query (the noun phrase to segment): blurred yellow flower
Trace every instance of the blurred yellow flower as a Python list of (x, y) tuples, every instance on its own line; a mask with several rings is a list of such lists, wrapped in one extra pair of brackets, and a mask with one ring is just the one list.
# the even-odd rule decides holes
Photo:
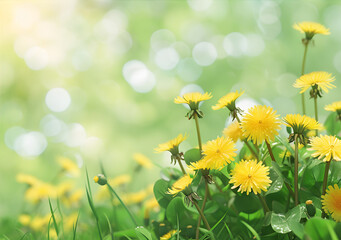
[(42, 231), (46, 229), (50, 219), (51, 215), (49, 214), (48, 214), (43, 217), (41, 217), (37, 216), (32, 219), (30, 224), (30, 228), (35, 231)]
[(178, 154), (178, 147), (180, 143), (187, 139), (187, 135), (185, 134), (186, 135), (179, 134), (177, 137), (165, 143), (159, 144), (157, 148), (153, 149), (155, 150), (155, 152), (159, 153), (165, 151), (169, 151), (173, 154)]
[(258, 105), (249, 109), (247, 114), (245, 114), (241, 122), (241, 127), (243, 132), (243, 136), (252, 140), (256, 144), (260, 144), (264, 141), (270, 142), (270, 141), (274, 140), (275, 136), (279, 134), (278, 131), (280, 128), (280, 121), (278, 118), (279, 115), (276, 115), (276, 111), (274, 111), (271, 107)]
[[(141, 190), (141, 191), (133, 193), (129, 193), (122, 195), (122, 199), (125, 204), (128, 205), (137, 204), (143, 202), (148, 195), (148, 194), (145, 190)], [(119, 203), (117, 202), (116, 202), (114, 203)]]
[(177, 230), (172, 230), (167, 233), (160, 237), (160, 240), (169, 240), (176, 232), (177, 234)]
[(211, 93), (207, 93), (207, 92), (203, 94), (199, 92), (192, 92), (190, 93), (186, 93), (181, 97), (182, 96), (178, 96), (174, 99), (174, 103), (179, 104), (187, 104), (191, 107), (193, 105), (199, 106), (198, 105), (199, 102), (204, 101), (212, 98)]
[(123, 174), (121, 175), (120, 175), (112, 179), (111, 179), (108, 181), (111, 186), (113, 187), (117, 187), (131, 182), (131, 176), (127, 174)]
[(219, 170), (223, 168), (226, 164), (231, 163), (231, 161), (234, 161), (234, 157), (238, 154), (235, 153), (237, 150), (233, 141), (229, 138), (222, 136), (223, 137), (218, 137), (217, 139), (207, 142), (203, 147), (203, 152), (204, 158), (201, 160), (192, 164), (192, 169), (215, 169)]
[(235, 168), (231, 172), (232, 177), (229, 183), (234, 185), (232, 189), (239, 187), (238, 192), (246, 192), (247, 196), (252, 190), (256, 194), (261, 193), (262, 190), (267, 192), (267, 189), (270, 185), (271, 181), (269, 177), (269, 167), (263, 166), (262, 162), (258, 162), (255, 160), (249, 160), (247, 161), (243, 160), (235, 164)]
[(22, 224), (24, 226), (28, 226), (30, 224), (31, 220), (31, 216), (26, 214), (21, 214), (23, 215), (20, 215), (18, 220), (20, 224)]
[(337, 101), (339, 102), (333, 102), (332, 104), (326, 105), (324, 109), (328, 111), (338, 112), (341, 111), (341, 101)]
[(34, 184), (40, 183), (40, 180), (39, 180), (35, 177), (31, 175), (25, 174), (20, 174), (22, 173), (18, 174), (17, 173), (16, 178), (17, 182), (21, 183), (25, 183), (29, 185), (36, 185)]
[(334, 136), (324, 136), (320, 135), (319, 137), (315, 137), (311, 138), (310, 145), (312, 147), (307, 150), (316, 151), (311, 155), (314, 157), (318, 157), (318, 159), (327, 162), (332, 160), (341, 161), (341, 140), (340, 140)]
[(226, 107), (231, 111), (235, 110), (235, 103), (236, 99), (242, 95), (243, 95), (244, 91), (240, 92), (240, 94), (237, 90), (236, 92), (231, 92), (219, 99), (217, 104), (213, 106), (212, 107), (213, 110), (217, 110)]
[(27, 189), (26, 193), (25, 194), (25, 199), (33, 203), (37, 203), (39, 201), (43, 199), (52, 198), (56, 198), (57, 194), (57, 190), (54, 186), (47, 183), (45, 183), (41, 182), (41, 183), (36, 184)]
[(328, 88), (330, 89), (335, 88), (335, 85), (331, 84), (331, 82), (335, 81), (335, 77), (332, 77), (331, 73), (320, 71), (318, 72), (313, 72), (303, 75), (299, 78), (296, 81), (293, 86), (296, 88), (301, 88), (300, 94), (304, 92), (311, 87), (317, 85), (319, 90), (320, 89), (321, 89), (327, 93), (328, 92)]
[(329, 29), (328, 29), (324, 26), (321, 24), (314, 22), (303, 22), (295, 24), (294, 24), (293, 28), (301, 32), (306, 34), (306, 38), (309, 40), (316, 34), (318, 34), (329, 35), (330, 33)]
[(179, 179), (173, 184), (171, 188), (169, 188), (167, 193), (172, 195), (175, 196), (180, 192), (181, 192), (191, 185), (193, 179), (188, 175), (185, 175)]
[(137, 163), (143, 167), (148, 168), (146, 169), (150, 169), (154, 166), (153, 165), (149, 158), (144, 155), (140, 153), (135, 153), (134, 155), (133, 153), (133, 158)]
[(285, 125), (292, 128), (294, 133), (297, 134), (303, 134), (304, 131), (309, 130), (314, 130), (318, 129), (318, 130), (322, 128), (322, 125), (319, 123), (314, 119), (305, 115), (295, 114), (287, 114), (283, 119)]
[(333, 188), (333, 186), (329, 186), (329, 187), (327, 190), (325, 195), (322, 195), (322, 208), (323, 208), (325, 212), (327, 212), (331, 213), (332, 218), (336, 221), (339, 222), (341, 221), (341, 190), (336, 183)]
[(78, 216), (78, 212), (75, 212), (73, 213), (68, 216), (63, 218), (63, 222), (64, 230), (67, 232), (73, 230), (73, 228), (76, 223)]
[(240, 139), (243, 140), (243, 133), (240, 125), (238, 121), (235, 121), (233, 122), (223, 130), (223, 134), (227, 137), (231, 138), (234, 142), (237, 142), (239, 138)]
[(75, 177), (79, 176), (80, 174), (80, 170), (78, 166), (70, 159), (65, 157), (59, 157), (57, 160), (59, 164), (65, 172)]

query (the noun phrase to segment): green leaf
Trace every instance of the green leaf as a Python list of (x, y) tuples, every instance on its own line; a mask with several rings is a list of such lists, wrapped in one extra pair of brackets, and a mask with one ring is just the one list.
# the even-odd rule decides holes
[(286, 219), (285, 215), (281, 214), (272, 213), (271, 220), (271, 225), (274, 231), (278, 232), (279, 233), (287, 233), (291, 231), (286, 220)]
[(284, 183), (284, 179), (280, 171), (280, 169), (276, 162), (272, 162), (272, 167), (270, 167), (270, 178), (272, 181), (272, 183), (270, 187), (266, 193), (265, 195), (267, 195), (273, 193), (279, 192), (282, 188)]
[(325, 219), (323, 219), (319, 217), (315, 217), (310, 219), (309, 219), (306, 224), (304, 230), (305, 234), (308, 238), (312, 240), (329, 239), (335, 240), (339, 239), (334, 235), (336, 235), (333, 229), (336, 224), (335, 222)]
[(150, 232), (145, 228), (141, 226), (140, 226), (136, 228), (135, 227), (135, 231), (137, 236), (139, 240), (152, 240), (152, 236)]
[(240, 194), (238, 193), (235, 198), (234, 203), (236, 207), (236, 208), (239, 212), (252, 213), (257, 211), (262, 207), (258, 199), (255, 194), (251, 193), (249, 195), (245, 194)]
[(332, 112), (327, 118), (324, 124), (324, 128), (325, 127), (328, 134), (331, 135), (337, 135), (341, 130), (341, 121), (338, 120), (337, 117), (338, 116), (336, 112)]
[(166, 193), (168, 189), (169, 185), (168, 182), (162, 179), (159, 179), (154, 185), (153, 192), (154, 190), (154, 195), (159, 204), (162, 208), (167, 208), (168, 205), (171, 200), (172, 200), (172, 196), (171, 195)]
[(185, 206), (184, 205), (182, 197), (177, 197), (173, 199), (172, 199), (170, 203), (168, 205), (166, 211), (166, 216), (169, 221), (170, 222), (174, 225), (178, 224), (177, 223), (177, 218), (181, 219), (185, 216), (186, 210)]
[(200, 160), (201, 158), (201, 154), (199, 149), (195, 148), (191, 149), (185, 152), (184, 157), (184, 159), (187, 165), (191, 165), (192, 162), (196, 162)]

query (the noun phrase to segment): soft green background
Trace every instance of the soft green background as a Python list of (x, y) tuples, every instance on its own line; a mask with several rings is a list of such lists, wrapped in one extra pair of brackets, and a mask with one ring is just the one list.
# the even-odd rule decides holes
[[(192, 83), (213, 94), (213, 98), (201, 105), (206, 117), (200, 123), (204, 141), (212, 139), (221, 133), (227, 118), (227, 110), (213, 111), (210, 107), (222, 96), (233, 90), (246, 90), (240, 101), (252, 100), (262, 104), (272, 105), (281, 115), (301, 112), (298, 90), (291, 86), (300, 73), (303, 51), (301, 39), (304, 35), (291, 28), (294, 23), (302, 21), (316, 21), (330, 28), (331, 36), (314, 36), (314, 43), (309, 46), (306, 72), (317, 71), (328, 71), (336, 77), (335, 88), (319, 100), (320, 119), (324, 120), (327, 113), (322, 109), (326, 104), (340, 100), (341, 44), (341, 5), (339, 1), (208, 1), (153, 0), (125, 1), (96, 0), (78, 1), (74, 0), (44, 1), (1, 1), (0, 3), (0, 104), (0, 214), (1, 218), (16, 217), (21, 213), (23, 207), (24, 187), (16, 182), (15, 177), (18, 172), (32, 174), (48, 182), (57, 174), (59, 168), (55, 160), (59, 156), (66, 156), (87, 164), (91, 176), (98, 173), (100, 159), (111, 176), (132, 172), (136, 165), (132, 158), (133, 152), (141, 152), (159, 164), (169, 165), (168, 154), (155, 154), (153, 150), (159, 143), (167, 141), (181, 133), (189, 132), (189, 139), (183, 145), (184, 150), (196, 145), (194, 122), (183, 118), (187, 111), (183, 106), (174, 104), (173, 99)], [(42, 131), (41, 121), (47, 114), (52, 114), (66, 124), (79, 123), (84, 127), (89, 142), (80, 146), (70, 147), (47, 136), (48, 145), (43, 153), (36, 157), (22, 157), (4, 143), (9, 129), (20, 126), (28, 131)], [(154, 76), (155, 84), (147, 93), (136, 92), (123, 76), (122, 70), (124, 65), (131, 60), (140, 60)], [(50, 110), (45, 103), (46, 92), (55, 87), (65, 88), (71, 96), (71, 103), (67, 110), (59, 113)], [(193, 48), (200, 42), (212, 43), (218, 56), (213, 63), (207, 66), (198, 65), (192, 55)], [(171, 47), (177, 51), (179, 61), (172, 70), (164, 70), (158, 67), (159, 61), (154, 58), (162, 47)], [(130, 190), (136, 192), (159, 177), (159, 168), (149, 169), (134, 175)], [(34, 47), (39, 47), (47, 57), (46, 66), (38, 70), (32, 69), (28, 51)], [(225, 51), (224, 44), (234, 31), (246, 44), (244, 51), (238, 51), (239, 42), (234, 42), (234, 49), (239, 56), (232, 56)], [(151, 41), (153, 33), (161, 29), (169, 29), (168, 35), (160, 40)], [(181, 72), (185, 70), (198, 78), (193, 81), (186, 81)], [(308, 101), (308, 115), (313, 116), (313, 101)], [(185, 58), (192, 63), (191, 67), (182, 67), (181, 63)], [(204, 54), (198, 60), (205, 61), (210, 57)], [(84, 179), (79, 179), (81, 187)]]

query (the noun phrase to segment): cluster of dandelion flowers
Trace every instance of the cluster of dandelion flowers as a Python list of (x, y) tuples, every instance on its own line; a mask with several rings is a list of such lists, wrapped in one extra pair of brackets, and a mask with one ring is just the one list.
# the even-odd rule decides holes
[(175, 196), (180, 192), (184, 191), (184, 193), (186, 196), (192, 193), (192, 191), (190, 187), (191, 184), (193, 179), (187, 174), (188, 175), (185, 175), (179, 179), (173, 184), (171, 188), (168, 189), (167, 193), (172, 195)]
[(174, 103), (179, 104), (188, 104), (191, 109), (193, 110), (197, 110), (199, 106), (198, 106), (200, 102), (207, 100), (212, 98), (212, 97), (211, 93), (207, 93), (207, 92), (203, 94), (199, 92), (190, 92), (192, 93), (187, 93), (182, 96), (178, 96), (174, 99)]
[(341, 190), (337, 184), (335, 184), (333, 188), (333, 186), (329, 186), (329, 187), (327, 190), (325, 195), (322, 195), (322, 208), (323, 208), (325, 212), (329, 212), (334, 220), (340, 222), (341, 220)]
[(210, 141), (203, 145), (203, 152), (204, 158), (201, 160), (192, 164), (192, 169), (196, 170), (199, 169), (215, 169), (219, 170), (221, 169), (227, 164), (231, 163), (231, 161), (234, 161), (234, 157), (238, 154), (235, 153), (237, 150), (233, 141), (231, 138), (227, 138), (223, 136), (219, 137), (214, 140)]
[(247, 196), (252, 190), (256, 194), (261, 193), (262, 190), (267, 192), (267, 189), (270, 185), (271, 181), (269, 177), (269, 167), (264, 166), (261, 162), (257, 162), (257, 160), (249, 160), (247, 161), (243, 160), (235, 164), (235, 168), (231, 172), (232, 177), (229, 183), (233, 184), (232, 189), (239, 187), (238, 192), (246, 192)]
[(223, 130), (223, 134), (227, 137), (231, 138), (234, 142), (237, 142), (239, 138), (240, 139), (243, 140), (243, 133), (239, 122), (238, 121), (234, 121), (227, 127)]
[(324, 26), (321, 24), (313, 22), (302, 22), (300, 23), (294, 24), (294, 29), (306, 34), (306, 38), (307, 40), (311, 40), (315, 34), (329, 35), (330, 33), (329, 29), (328, 29)]
[(276, 115), (276, 111), (274, 111), (271, 107), (258, 105), (249, 109), (248, 113), (244, 115), (244, 116), (241, 122), (241, 127), (243, 132), (243, 136), (247, 138), (251, 138), (254, 143), (260, 144), (264, 141), (268, 142), (274, 140), (275, 136), (278, 135), (278, 131), (280, 128), (280, 121), (278, 118), (279, 115)]
[(328, 89), (331, 89), (335, 87), (331, 82), (335, 81), (335, 79), (330, 73), (322, 71), (317, 71), (319, 72), (312, 72), (308, 74), (303, 75), (299, 78), (296, 81), (293, 86), (296, 88), (301, 88), (300, 94), (304, 92), (311, 87), (316, 88), (318, 90), (322, 89), (323, 91), (328, 92)]
[(227, 107), (231, 112), (235, 110), (236, 109), (235, 104), (235, 102), (239, 96), (243, 95), (244, 91), (240, 92), (240, 94), (237, 90), (236, 92), (231, 92), (219, 99), (217, 104), (213, 106), (212, 107), (213, 110), (217, 110), (222, 108)]
[(172, 155), (177, 155), (179, 152), (178, 147), (180, 143), (187, 139), (187, 135), (179, 134), (177, 137), (169, 141), (158, 145), (158, 147), (154, 149), (155, 151), (159, 153), (161, 152), (168, 151), (172, 153)]
[(328, 162), (332, 160), (341, 161), (341, 140), (340, 140), (334, 136), (322, 136), (318, 137), (315, 137), (311, 138), (310, 144), (311, 148), (307, 149), (315, 152), (311, 155), (314, 157), (318, 157), (318, 159)]
[(319, 123), (314, 119), (305, 115), (295, 114), (287, 114), (283, 119), (284, 123), (287, 127), (291, 127), (293, 130), (294, 134), (303, 134), (305, 131), (310, 130), (318, 130), (322, 129), (322, 127), (320, 123)]

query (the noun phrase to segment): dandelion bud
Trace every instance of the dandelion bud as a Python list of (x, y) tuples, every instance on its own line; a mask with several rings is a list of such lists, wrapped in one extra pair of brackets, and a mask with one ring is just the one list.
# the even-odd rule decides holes
[(103, 174), (99, 174), (93, 178), (96, 184), (97, 183), (100, 185), (105, 185), (107, 184), (107, 180), (105, 176)]
[(306, 207), (308, 215), (311, 217), (315, 216), (316, 212), (316, 209), (314, 205), (313, 204), (312, 200), (308, 200), (304, 203), (306, 203)]

